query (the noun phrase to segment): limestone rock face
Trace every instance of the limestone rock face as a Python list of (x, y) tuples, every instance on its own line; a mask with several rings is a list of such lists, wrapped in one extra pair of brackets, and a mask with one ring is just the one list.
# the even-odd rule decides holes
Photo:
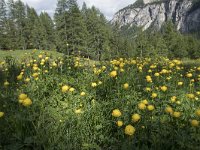
[(144, 31), (145, 30), (152, 26), (158, 29), (160, 29), (163, 24), (167, 21), (172, 20), (172, 22), (176, 25), (177, 29), (181, 31), (182, 32), (186, 32), (195, 31), (195, 30), (200, 28), (200, 7), (194, 7), (192, 1), (193, 0), (143, 0), (144, 5), (140, 6), (129, 6), (121, 10), (116, 13), (111, 21), (112, 25), (116, 23), (121, 27), (125, 25), (142, 27)]

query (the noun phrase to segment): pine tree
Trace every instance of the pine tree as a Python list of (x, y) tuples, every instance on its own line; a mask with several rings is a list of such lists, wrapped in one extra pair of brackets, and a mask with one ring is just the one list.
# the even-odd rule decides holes
[(41, 23), (41, 27), (43, 31), (41, 32), (43, 33), (42, 40), (42, 48), (45, 49), (54, 49), (55, 47), (55, 41), (54, 30), (54, 26), (53, 22), (51, 18), (46, 12), (42, 12), (39, 17)]
[(7, 15), (6, 4), (4, 0), (1, 0), (0, 3), (0, 49), (7, 49), (7, 33), (8, 35), (7, 30)]

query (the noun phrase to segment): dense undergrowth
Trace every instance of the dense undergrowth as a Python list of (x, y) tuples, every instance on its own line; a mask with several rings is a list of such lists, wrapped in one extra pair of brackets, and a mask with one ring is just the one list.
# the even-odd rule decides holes
[(48, 53), (42, 52), (41, 54), (28, 59), (22, 60), (21, 63), (16, 63), (12, 57), (8, 57), (0, 63), (0, 125), (0, 149), (107, 149), (199, 149), (200, 135), (199, 123), (200, 111), (200, 67), (194, 64), (189, 66), (184, 64), (179, 60), (170, 60), (165, 58), (153, 59), (147, 58), (143, 59), (139, 58), (132, 59), (132, 58), (127, 59), (123, 58), (91, 64), (89, 59), (85, 59), (78, 57), (67, 56), (54, 58)]

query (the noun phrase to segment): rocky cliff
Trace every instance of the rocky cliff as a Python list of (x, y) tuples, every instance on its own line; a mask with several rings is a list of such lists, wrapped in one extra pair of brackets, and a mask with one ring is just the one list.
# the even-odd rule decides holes
[(198, 2), (194, 3), (194, 1), (192, 0), (143, 0), (143, 2), (136, 5), (137, 4), (129, 5), (129, 6), (122, 9), (116, 13), (111, 21), (112, 25), (116, 23), (121, 27), (125, 25), (135, 26), (142, 27), (144, 30), (149, 28), (150, 27), (154, 27), (158, 29), (160, 29), (164, 22), (171, 20), (181, 32), (187, 32), (194, 31), (200, 28), (200, 3)]

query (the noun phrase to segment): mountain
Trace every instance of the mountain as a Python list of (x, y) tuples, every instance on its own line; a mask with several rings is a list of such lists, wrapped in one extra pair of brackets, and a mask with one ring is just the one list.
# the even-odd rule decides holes
[(142, 27), (144, 31), (145, 30), (151, 27), (153, 27), (157, 29), (160, 29), (163, 24), (164, 23), (168, 21), (172, 21), (175, 25), (177, 29), (183, 33), (193, 32), (199, 30), (200, 28), (200, 0), (138, 0), (133, 4), (128, 6), (120, 10), (116, 13), (111, 21), (112, 24), (118, 24), (120, 28), (121, 27), (126, 26), (133, 26)]

